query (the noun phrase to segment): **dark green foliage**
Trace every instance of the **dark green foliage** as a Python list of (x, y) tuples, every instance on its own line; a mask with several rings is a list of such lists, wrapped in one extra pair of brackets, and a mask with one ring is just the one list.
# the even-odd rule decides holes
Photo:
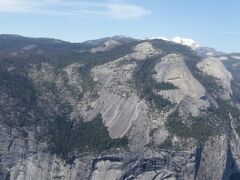
[[(168, 117), (168, 121), (167, 121), (166, 125), (171, 133), (184, 138), (191, 137), (197, 139), (200, 144), (203, 145), (206, 140), (211, 136), (214, 136), (220, 134), (221, 132), (225, 132), (231, 127), (230, 122), (230, 116), (236, 119), (240, 119), (240, 111), (235, 107), (230, 104), (231, 103), (220, 99), (217, 99), (218, 107), (215, 107), (211, 106), (205, 113), (207, 114), (202, 117), (188, 117), (190, 118), (192, 123), (188, 126), (182, 123), (182, 119), (179, 116), (179, 115), (178, 111), (176, 111)], [(236, 130), (240, 133), (239, 129)]]
[(84, 122), (82, 121), (78, 122), (74, 122), (70, 120), (67, 116), (60, 117), (56, 117), (53, 121), (49, 123), (49, 132), (51, 137), (51, 141), (50, 148), (51, 152), (55, 153), (61, 156), (66, 159), (71, 158), (71, 153), (77, 152), (79, 153), (87, 151), (87, 152), (91, 151), (95, 151), (100, 152), (112, 148), (125, 146), (129, 143), (126, 138), (118, 139), (111, 139), (107, 130), (102, 121), (101, 115), (99, 113), (92, 121), (88, 122)]
[(218, 108), (210, 107), (208, 110), (219, 117), (221, 118), (219, 119), (225, 120), (229, 119), (229, 114), (234, 118), (239, 119), (240, 117), (240, 110), (237, 108), (231, 105), (231, 104), (229, 101), (225, 101), (221, 99), (217, 99), (217, 102), (219, 106)]
[[(128, 41), (117, 48), (110, 51), (93, 54), (88, 51), (95, 46), (88, 44), (76, 44), (60, 41), (48, 39), (36, 39), (20, 37), (4, 36), (0, 36), (0, 92), (4, 92), (7, 98), (13, 99), (7, 99), (9, 107), (5, 107), (5, 104), (0, 104), (0, 112), (3, 117), (1, 120), (7, 125), (11, 127), (17, 127), (21, 133), (23, 138), (28, 138), (28, 133), (24, 130), (28, 128), (33, 129), (40, 126), (44, 132), (36, 132), (37, 139), (40, 141), (49, 141), (49, 148), (53, 154), (55, 153), (70, 161), (74, 159), (76, 153), (81, 153), (87, 151), (94, 151), (101, 152), (108, 149), (118, 147), (122, 147), (127, 145), (128, 141), (126, 137), (118, 139), (111, 139), (107, 130), (103, 123), (100, 114), (93, 121), (89, 122), (70, 120), (69, 116), (72, 111), (71, 105), (63, 98), (59, 95), (65, 88), (74, 93), (74, 97), (82, 97), (84, 92), (95, 92), (95, 83), (90, 74), (90, 70), (95, 66), (114, 60), (132, 52), (132, 47), (139, 42)], [(39, 82), (43, 84), (33, 84), (32, 80), (28, 74), (33, 65), (40, 71), (42, 70), (42, 63), (48, 63), (53, 66), (53, 74), (63, 78), (63, 89), (56, 86), (56, 82), (52, 81), (46, 82)], [(82, 64), (79, 70), (79, 75), (82, 80), (83, 93), (79, 93), (78, 89), (74, 90), (68, 83), (67, 75), (65, 78), (63, 68), (75, 62)], [(34, 44), (33, 48), (26, 50), (24, 48)], [(48, 136), (45, 135), (48, 131)]]
[(153, 137), (154, 133), (158, 131), (157, 130), (159, 129), (155, 128), (151, 130), (149, 134), (150, 137)]
[[(6, 124), (7, 124), (12, 127), (18, 125), (22, 127), (27, 125), (29, 121), (28, 120), (30, 116), (31, 110), (32, 112), (36, 105), (36, 91), (31, 80), (27, 77), (24, 68), (24, 66), (18, 66), (18, 64), (17, 63), (9, 64), (11, 62), (4, 62), (0, 63), (0, 90), (6, 94), (7, 96), (11, 97), (11, 101), (8, 101), (7, 104), (1, 104), (0, 106), (3, 117), (7, 116), (9, 117), (11, 113), (15, 114), (16, 115), (16, 119), (15, 120), (11, 119), (7, 119), (3, 118)], [(11, 105), (12, 108), (8, 107), (9, 103), (10, 103), (13, 102)]]
[[(1, 64), (0, 65), (0, 88), (3, 88), (7, 94), (8, 93), (11, 97), (18, 99), (21, 103), (30, 107), (36, 103), (36, 92), (33, 86), (33, 85), (32, 81), (28, 78), (21, 67), (8, 66), (8, 64), (3, 63)], [(14, 70), (7, 70), (11, 68)]]
[[(15, 127), (19, 127), (22, 137), (27, 138), (29, 134), (24, 130), (29, 126), (42, 126), (48, 133), (49, 147), (52, 153), (56, 153), (66, 159), (70, 162), (74, 160), (76, 154), (88, 151), (102, 152), (111, 148), (126, 146), (128, 142), (127, 138), (115, 139), (111, 139), (100, 115), (89, 122), (70, 120), (69, 116), (72, 110), (71, 105), (65, 102), (63, 98), (59, 97), (59, 92), (54, 81), (41, 84), (41, 91), (34, 87), (32, 80), (28, 78), (29, 65), (35, 64), (41, 70), (42, 63), (48, 63), (52, 65), (55, 70), (54, 74), (63, 73), (63, 68), (73, 63), (78, 63), (83, 64), (79, 70), (79, 75), (82, 79), (83, 93), (88, 92), (94, 92), (95, 88), (95, 83), (90, 74), (91, 69), (95, 66), (111, 61), (128, 54), (132, 52), (132, 47), (137, 44), (144, 41), (130, 41), (109, 51), (92, 54), (88, 50), (96, 46), (88, 43), (74, 44), (50, 39), (36, 39), (19, 37), (0, 36), (0, 92), (6, 93), (11, 103), (11, 107), (5, 107), (5, 104), (0, 104), (0, 111), (4, 121), (8, 126)], [(152, 78), (154, 66), (160, 58), (165, 55), (171, 53), (182, 54), (186, 57), (185, 61), (192, 73), (206, 88), (208, 93), (212, 95), (218, 93), (221, 88), (216, 82), (214, 78), (204, 75), (197, 69), (196, 64), (202, 59), (189, 49), (191, 48), (160, 40), (152, 40), (153, 47), (161, 49), (164, 53), (161, 57), (151, 58), (143, 61), (138, 61), (138, 66), (134, 74), (134, 81), (140, 97), (146, 99), (152, 106), (161, 109), (172, 104), (155, 92), (159, 91), (177, 88), (169, 83), (159, 83)], [(204, 143), (209, 136), (213, 136), (219, 133), (219, 127), (229, 127), (229, 113), (235, 118), (239, 118), (239, 111), (232, 107), (230, 103), (219, 101), (219, 108), (210, 107), (206, 113), (206, 116), (197, 118), (190, 117), (192, 123), (188, 126), (183, 124), (179, 116), (178, 112), (173, 113), (169, 118), (166, 124), (170, 133), (175, 134), (181, 137), (192, 137), (197, 139), (200, 143)], [(232, 85), (235, 99), (239, 102), (240, 92), (240, 83), (236, 83)], [(172, 147), (171, 141), (172, 136), (169, 136), (161, 147)], [(43, 99), (41, 102), (39, 96), (44, 97), (44, 94), (50, 94), (47, 98), (46, 103)], [(24, 50), (24, 46), (35, 45), (32, 49)], [(39, 134), (39, 140), (46, 134)], [(234, 74), (239, 74), (240, 71), (236, 69)], [(81, 97), (84, 95), (79, 93), (77, 88), (76, 92)], [(12, 114), (10, 113), (14, 113), (13, 119), (9, 118)], [(234, 76), (235, 80), (239, 80), (238, 76)], [(150, 134), (150, 137), (154, 134), (153, 130)], [(236, 131), (240, 132), (239, 127)]]
[(29, 137), (28, 136), (28, 132), (25, 130), (23, 129), (19, 131), (22, 133), (22, 137), (25, 138)]
[[(164, 52), (181, 54), (184, 55), (185, 59), (184, 60), (186, 64), (195, 78), (206, 88), (207, 92), (211, 94), (212, 95), (221, 93), (222, 88), (223, 87), (216, 82), (216, 78), (207, 75), (201, 72), (200, 71), (197, 67), (197, 63), (198, 63), (203, 59), (199, 55), (188, 47), (170, 43), (169, 45), (165, 45), (163, 44), (159, 47), (165, 48), (165, 50)], [(156, 44), (158, 44), (157, 46), (159, 46), (159, 45), (157, 42)]]
[[(188, 126), (182, 123), (182, 120), (179, 116), (178, 111), (177, 111), (170, 115), (166, 124), (170, 133), (175, 134), (181, 137), (187, 138), (188, 137), (192, 137), (198, 140), (199, 143), (202, 144), (207, 140), (209, 136), (215, 135), (219, 133), (218, 125), (214, 123), (217, 121), (212, 114), (211, 117), (190, 117), (192, 124)], [(160, 108), (164, 107), (170, 104), (167, 100), (164, 100), (161, 96), (157, 96), (152, 90), (161, 90), (172, 89), (176, 88), (172, 84), (166, 83), (158, 83), (152, 79), (153, 69), (156, 61), (149, 59), (151, 60), (140, 62), (138, 65), (139, 69), (135, 72), (134, 77), (138, 89), (141, 89), (140, 95)], [(201, 82), (210, 94), (214, 94), (222, 88), (217, 83), (215, 79), (209, 76), (206, 76), (198, 70), (196, 64), (201, 61), (201, 57), (200, 57), (188, 47), (175, 44), (159, 40), (154, 40), (150, 42), (152, 42), (154, 47), (160, 49), (165, 53), (161, 56), (171, 53), (181, 54), (185, 56), (185, 62), (194, 76)], [(163, 146), (172, 146), (171, 142), (170, 137), (165, 141)]]
[(173, 147), (172, 141), (173, 137), (171, 134), (170, 136), (168, 136), (165, 140), (160, 146), (160, 148), (167, 149), (169, 149)]
[(151, 40), (151, 42), (155, 48), (162, 50), (165, 55), (173, 53), (171, 54), (182, 54), (186, 56), (188, 56), (194, 54), (194, 53), (191, 49), (190, 47), (185, 46), (171, 42), (168, 42), (163, 40), (159, 40), (155, 39), (157, 40)]
[[(231, 87), (231, 88), (233, 92), (233, 96), (232, 97), (235, 103), (240, 103), (240, 76), (238, 80), (236, 77), (236, 80), (235, 78), (233, 82), (232, 80)], [(240, 74), (240, 69), (239, 72)]]
[(83, 89), (83, 93), (87, 92), (85, 91), (89, 91), (93, 92), (94, 90), (95, 84), (96, 84), (90, 74), (90, 70), (95, 66), (100, 65), (119, 58), (132, 52), (132, 50), (131, 48), (139, 42), (133, 41), (135, 42), (132, 42), (126, 43), (110, 51), (100, 52), (99, 52), (95, 54), (91, 53), (88, 51), (77, 54), (75, 60), (76, 62), (80, 62), (84, 64), (80, 69), (79, 72), (80, 75), (83, 79), (83, 84), (82, 82)]
[(197, 76), (195, 73), (195, 75), (198, 79), (204, 86), (206, 88), (207, 92), (214, 96), (216, 95), (220, 95), (222, 90), (223, 90), (223, 88), (218, 82), (217, 84), (217, 79), (211, 76), (205, 75), (199, 73)]
[(169, 90), (176, 89), (178, 88), (171, 83), (167, 82), (161, 82), (159, 83), (160, 82), (156, 83), (155, 88), (158, 90)]
[[(238, 56), (240, 54), (233, 54), (228, 56), (228, 60), (227, 61), (223, 61), (224, 64), (231, 73), (233, 77), (233, 80), (231, 82), (231, 88), (233, 93), (231, 97), (235, 105), (236, 104), (240, 104), (240, 67), (239, 60), (237, 59), (232, 58), (231, 56), (235, 56), (234, 55)], [(236, 120), (237, 120), (237, 126), (236, 130), (239, 135), (240, 135), (240, 118), (239, 111), (236, 107), (231, 113), (236, 115), (232, 117)], [(236, 114), (237, 112), (237, 116)]]
[(237, 126), (236, 130), (239, 135), (240, 135), (240, 121), (239, 123), (240, 117), (240, 110), (236, 107), (233, 105), (232, 105), (230, 101), (226, 101), (219, 99), (218, 98), (217, 102), (219, 106), (218, 108), (210, 107), (208, 111), (217, 116), (219, 120), (218, 123), (223, 127), (225, 127), (225, 130), (229, 130), (227, 129), (231, 128), (231, 119), (229, 118), (233, 118), (237, 122)]
[(160, 83), (153, 79), (152, 76), (154, 74), (153, 70), (156, 63), (156, 58), (151, 58), (144, 61), (142, 61), (138, 62), (138, 66), (133, 75), (133, 78), (135, 82), (136, 88), (138, 91), (140, 97), (146, 99), (151, 105), (156, 107), (160, 109), (170, 105), (172, 104), (166, 99), (165, 99), (161, 96), (156, 94), (154, 91), (159, 90), (157, 91), (169, 89), (173, 89), (177, 88), (173, 85), (169, 83), (165, 82)]
[[(175, 134), (178, 136), (185, 138), (190, 137), (196, 138), (201, 145), (211, 136), (213, 136), (219, 133), (219, 125), (216, 121), (220, 117), (216, 118), (212, 112), (210, 116), (202, 117), (188, 117), (192, 120), (189, 121), (192, 122), (190, 126), (188, 126), (182, 123), (182, 120), (179, 116), (178, 111), (170, 115), (166, 124), (170, 133)], [(158, 83), (152, 79), (153, 70), (156, 60), (152, 59), (148, 59), (150, 60), (139, 62), (138, 64), (138, 68), (134, 75), (134, 77), (137, 87), (140, 91), (140, 96), (144, 98), (160, 109), (169, 105), (170, 105), (170, 102), (155, 94), (153, 90), (164, 90), (177, 88), (169, 83)], [(151, 41), (155, 47), (160, 49), (164, 52), (163, 56), (167, 54), (172, 53), (181, 54), (185, 56), (185, 62), (194, 76), (201, 82), (210, 94), (214, 94), (220, 92), (221, 88), (213, 77), (207, 76), (200, 72), (197, 67), (196, 64), (201, 61), (201, 57), (200, 57), (188, 47), (177, 45), (173, 43), (168, 43), (164, 41), (156, 40)], [(166, 141), (163, 146), (171, 146), (170, 136)]]
[[(229, 123), (229, 115), (228, 117), (229, 112), (233, 113), (236, 112), (232, 106), (227, 105), (223, 102), (218, 102), (220, 107), (215, 109), (214, 105), (211, 105), (207, 112), (205, 112), (206, 115), (202, 117), (189, 117), (192, 123), (188, 126), (182, 123), (182, 121), (177, 111), (170, 116), (169, 116), (168, 120), (166, 124), (170, 132), (177, 135), (181, 137), (192, 137), (198, 140), (199, 143), (202, 144), (210, 137), (218, 134), (226, 127), (226, 123)], [(195, 78), (199, 80), (201, 84), (203, 84), (206, 89), (208, 94), (212, 95), (214, 97), (221, 94), (222, 88), (217, 82), (215, 78), (204, 74), (197, 69), (197, 63), (201, 61), (202, 58), (197, 55), (196, 53), (185, 47), (174, 47), (174, 45), (169, 45), (166, 50), (168, 51), (172, 49), (176, 52), (179, 52), (185, 56), (185, 62)]]
[(195, 78), (201, 82), (204, 86), (207, 89), (208, 93), (212, 94), (221, 92), (222, 87), (217, 83), (215, 78), (204, 74), (202, 72), (201, 73), (197, 67), (197, 63), (201, 61), (202, 59), (201, 57), (196, 54), (196, 52), (195, 52), (188, 47), (173, 43), (171, 43), (159, 40), (158, 40), (151, 41), (155, 47), (160, 49), (163, 50), (164, 54), (169, 54), (171, 53), (180, 54), (184, 55), (185, 59), (184, 60), (186, 64)]
[(93, 91), (94, 89), (94, 87), (96, 83), (90, 75), (89, 75), (85, 77), (84, 76), (82, 84), (83, 90), (83, 92), (89, 91)]
[(191, 137), (195, 138), (202, 146), (206, 140), (211, 136), (217, 135), (219, 131), (218, 126), (217, 126), (213, 123), (210, 120), (210, 118), (204, 117), (189, 117), (191, 120), (192, 124), (188, 126), (184, 124), (183, 124), (182, 120), (179, 116), (178, 110), (177, 110), (169, 116), (166, 125), (167, 126), (170, 133), (175, 134), (180, 137), (186, 138)]
[(90, 73), (91, 67), (92, 69), (91, 65), (86, 65), (81, 67), (80, 66), (79, 73), (79, 74), (83, 80), (82, 81), (82, 85), (81, 83), (83, 90), (83, 94), (88, 91), (93, 92), (94, 90), (94, 86), (95, 88), (96, 83), (93, 79)]
[(86, 63), (86, 69), (89, 69), (94, 66), (106, 63), (107, 62), (115, 60), (128, 54), (132, 52), (132, 47), (133, 47), (139, 43), (141, 43), (137, 41), (133, 41), (135, 42), (126, 43), (121, 45), (116, 48), (115, 48), (110, 51), (106, 51), (94, 53), (94, 54), (87, 51), (85, 52), (79, 53), (78, 58), (77, 56), (78, 61), (85, 63)]
[[(90, 53), (89, 49), (99, 46), (86, 43), (70, 43), (53, 39), (35, 38), (27, 38), (19, 36), (0, 35), (0, 63), (3, 61), (16, 61), (20, 64), (28, 64), (33, 63), (37, 64), (45, 62), (50, 64), (57, 68), (62, 68), (67, 66), (73, 63), (78, 62), (84, 64), (87, 73), (91, 67), (105, 63), (111, 61), (128, 54), (132, 52), (132, 47), (141, 42), (132, 40), (121, 43), (123, 44), (109, 51), (93, 53)], [(32, 46), (34, 47), (24, 51), (24, 48), (34, 45)], [(18, 56), (12, 56), (11, 53), (15, 52)]]
[(185, 57), (185, 62), (188, 67), (193, 75), (206, 89), (208, 93), (214, 96), (217, 94), (218, 96), (223, 88), (216, 80), (218, 80), (217, 79), (211, 76), (209, 76), (201, 72), (200, 71), (197, 67), (197, 63), (201, 61), (202, 59), (202, 58), (193, 52), (186, 52), (184, 53)]

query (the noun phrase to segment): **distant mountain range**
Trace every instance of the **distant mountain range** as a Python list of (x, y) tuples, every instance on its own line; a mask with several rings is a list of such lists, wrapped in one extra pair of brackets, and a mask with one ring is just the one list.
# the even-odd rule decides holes
[(176, 37), (171, 40), (160, 38), (135, 39), (130, 37), (120, 36), (109, 37), (78, 43), (72, 43), (55, 39), (41, 38), (31, 38), (15, 35), (0, 35), (0, 180), (54, 180), (58, 179), (77, 180), (164, 180), (229, 180), (239, 179), (240, 156), (240, 53), (227, 54), (216, 50), (212, 48), (202, 47), (193, 40)]

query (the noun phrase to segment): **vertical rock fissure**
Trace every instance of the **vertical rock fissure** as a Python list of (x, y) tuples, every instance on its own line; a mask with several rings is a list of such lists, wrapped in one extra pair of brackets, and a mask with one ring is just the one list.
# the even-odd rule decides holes
[(202, 155), (202, 148), (203, 147), (199, 146), (196, 148), (195, 161), (195, 167), (194, 180), (197, 178), (198, 173), (201, 161)]
[(231, 180), (230, 176), (231, 178), (231, 176), (234, 172), (238, 172), (239, 170), (233, 157), (233, 154), (232, 154), (230, 145), (228, 145), (228, 149), (227, 154), (226, 164), (222, 180), (229, 180), (229, 179)]

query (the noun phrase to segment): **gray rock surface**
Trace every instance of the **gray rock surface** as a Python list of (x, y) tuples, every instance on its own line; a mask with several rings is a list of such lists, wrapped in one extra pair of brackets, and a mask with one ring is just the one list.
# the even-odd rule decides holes
[(155, 67), (156, 75), (154, 75), (154, 78), (159, 82), (167, 82), (172, 83), (175, 87), (176, 85), (177, 89), (160, 91), (159, 94), (163, 95), (164, 97), (169, 99), (172, 103), (174, 103), (178, 104), (184, 101), (186, 102), (185, 104), (186, 108), (190, 111), (192, 115), (198, 115), (200, 107), (201, 108), (205, 108), (209, 107), (209, 103), (207, 100), (203, 100), (200, 98), (206, 96), (206, 91), (202, 84), (196, 79), (194, 77), (191, 72), (188, 68), (184, 61), (184, 56), (175, 54), (171, 54), (162, 58), (162, 59)]
[[(63, 42), (53, 41), (54, 46), (61, 45), (57, 50), (49, 45), (50, 51), (43, 48), (37, 42), (25, 44), (20, 48), (14, 48), (13, 44), (7, 55), (2, 51), (0, 52), (11, 60), (7, 61), (0, 59), (0, 81), (0, 180), (55, 180), (59, 179), (70, 180), (164, 180), (228, 180), (232, 173), (239, 172), (240, 162), (240, 143), (237, 98), (233, 99), (234, 90), (231, 86), (235, 76), (228, 71), (222, 62), (228, 60), (224, 58), (200, 58), (196, 66), (202, 76), (196, 76), (196, 72), (189, 68), (186, 60), (188, 53), (194, 56), (193, 52), (173, 43), (154, 40), (142, 41), (127, 39), (135, 44), (123, 50), (124, 55), (111, 52), (126, 42), (118, 40), (100, 40), (100, 42), (84, 44), (84, 48), (75, 44), (71, 46)], [(72, 128), (78, 122), (84, 123), (92, 121), (99, 112), (102, 116), (104, 132), (108, 132), (112, 139), (125, 137), (129, 140), (127, 147), (110, 148), (102, 151), (79, 151), (75, 149), (71, 153), (72, 160), (50, 152), (51, 138), (48, 129), (48, 121), (53, 122), (55, 117), (67, 114), (67, 122), (73, 122)], [(153, 97), (162, 96), (165, 100), (169, 100), (172, 104), (164, 108), (157, 107), (139, 93), (143, 89), (137, 89), (133, 78), (138, 65), (143, 62), (153, 65), (150, 72), (151, 84), (166, 82), (172, 83), (177, 89), (155, 91)], [(189, 122), (193, 124), (193, 118), (206, 123), (221, 124), (220, 131), (203, 142), (201, 142), (187, 130), (182, 136), (171, 130), (167, 124), (169, 117), (176, 110), (180, 110), (180, 116), (176, 118), (190, 117)], [(222, 91), (218, 89), (219, 94), (210, 94), (207, 80), (198, 77), (215, 77), (214, 82), (223, 87), (223, 91), (222, 100), (230, 105), (223, 104), (226, 110), (217, 122), (212, 120), (218, 115), (222, 113), (213, 108), (221, 107), (218, 98)], [(56, 61), (50, 61), (53, 50), (69, 58), (67, 62), (63, 61), (61, 65), (56, 66)], [(84, 90), (86, 80), (80, 72), (82, 68), (86, 71), (88, 80), (95, 85), (93, 91)], [(195, 121), (199, 129), (203, 136), (209, 133), (212, 129)], [(187, 127), (176, 121), (175, 131), (191, 129), (191, 126)], [(33, 54), (37, 52), (47, 56), (37, 59)], [(76, 62), (70, 58), (77, 55)], [(35, 101), (31, 102), (31, 97), (37, 97)], [(105, 52), (109, 57), (101, 57)], [(92, 61), (95, 56), (98, 62)], [(72, 54), (72, 50), (80, 55)], [(64, 131), (67, 125), (60, 129)], [(66, 45), (68, 49), (61, 49)], [(235, 60), (238, 60), (238, 56), (234, 56)], [(183, 50), (182, 55), (178, 49)], [(19, 74), (14, 74), (17, 69)], [(37, 106), (39, 111), (35, 113)], [(225, 56), (228, 58), (234, 55)]]
[(203, 59), (197, 66), (202, 72), (210, 76), (214, 77), (223, 88), (224, 89), (222, 98), (225, 99), (230, 99), (231, 97), (232, 92), (231, 87), (232, 74), (229, 72), (223, 64), (221, 60), (217, 58), (205, 58), (207, 59)]
[(94, 48), (90, 49), (90, 52), (93, 53), (102, 52), (110, 50), (120, 45), (121, 45), (121, 43), (117, 41), (113, 40), (109, 40), (105, 42), (99, 46)]

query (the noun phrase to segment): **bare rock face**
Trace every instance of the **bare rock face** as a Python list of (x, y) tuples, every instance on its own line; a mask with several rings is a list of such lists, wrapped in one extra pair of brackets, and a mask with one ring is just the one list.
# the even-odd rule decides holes
[(202, 71), (202, 72), (210, 76), (214, 77), (223, 88), (223, 94), (222, 98), (225, 99), (230, 99), (231, 97), (232, 92), (231, 87), (231, 83), (232, 77), (231, 73), (227, 70), (223, 64), (220, 59), (216, 58), (207, 58), (203, 60), (196, 66)]
[(130, 127), (133, 121), (137, 119), (146, 117), (146, 112), (147, 107), (144, 102), (139, 99), (129, 84), (129, 82), (127, 82), (131, 80), (133, 70), (135, 67), (135, 63), (127, 64), (120, 66), (121, 61), (117, 60), (102, 66), (96, 67), (93, 71), (94, 75), (94, 79), (100, 83), (99, 98), (94, 102), (89, 106), (91, 106), (90, 110), (84, 112), (85, 119), (90, 120), (96, 116), (96, 114), (101, 113), (105, 124), (107, 126), (110, 133), (111, 137), (115, 138), (122, 137), (126, 134)]
[(117, 41), (113, 40), (109, 40), (105, 42), (98, 47), (90, 49), (90, 52), (93, 53), (108, 51), (120, 45), (121, 45), (121, 43)]
[[(228, 151), (227, 139), (226, 136), (219, 136), (221, 137), (212, 138), (206, 143), (202, 154), (200, 167), (198, 173), (197, 179), (200, 180), (217, 179), (221, 180), (224, 175), (224, 173), (226, 166), (227, 159), (226, 159)], [(214, 162), (218, 162), (217, 164)]]
[(176, 176), (175, 178), (174, 176), (170, 171), (163, 169), (163, 170), (155, 172), (156, 171), (147, 172), (140, 175), (135, 178), (137, 180), (144, 180), (142, 179), (146, 180), (159, 179), (159, 180), (161, 179), (172, 180), (176, 180)]
[(79, 69), (79, 68), (83, 66), (83, 64), (73, 63), (75, 64), (72, 64), (66, 67), (64, 70), (67, 74), (67, 77), (69, 81), (68, 80), (68, 84), (72, 87), (76, 89), (76, 90), (81, 92), (82, 91), (82, 87), (81, 86), (82, 80), (80, 76), (77, 76)]
[(154, 78), (159, 82), (167, 82), (172, 83), (175, 87), (176, 85), (177, 89), (171, 90), (160, 91), (159, 94), (163, 95), (164, 97), (169, 99), (172, 103), (174, 103), (178, 104), (184, 101), (186, 101), (185, 105), (188, 110), (193, 114), (191, 115), (197, 115), (199, 111), (199, 109), (205, 107), (205, 108), (209, 106), (209, 102), (201, 99), (202, 96), (203, 98), (206, 94), (206, 91), (202, 84), (197, 80), (194, 78), (191, 72), (186, 65), (184, 61), (184, 57), (182, 55), (170, 54), (161, 59), (161, 60), (155, 67), (156, 75), (154, 75)]
[(91, 180), (101, 180), (105, 179), (117, 180), (123, 175), (123, 171), (122, 169), (123, 163), (121, 162), (112, 162), (108, 160), (104, 161), (100, 161), (95, 165), (95, 169), (91, 177)]
[(153, 55), (157, 55), (157, 54), (161, 53), (161, 50), (156, 50), (151, 43), (147, 42), (142, 42), (144, 43), (141, 43), (134, 47), (134, 50), (139, 53), (143, 54), (147, 54), (151, 56)]
[[(134, 121), (142, 122), (147, 119), (147, 115), (148, 107), (144, 101), (139, 99), (131, 83), (132, 77), (133, 72), (136, 67), (136, 63), (135, 60), (142, 60), (148, 57), (159, 54), (159, 52), (153, 48), (153, 46), (149, 43), (143, 43), (138, 45), (133, 49), (136, 51), (131, 54), (100, 66), (95, 67), (92, 71), (93, 76), (96, 82), (100, 83), (98, 93), (99, 97), (96, 101), (89, 104), (90, 108), (88, 111), (83, 112), (85, 119), (90, 120), (95, 117), (97, 113), (101, 113), (105, 124), (107, 126), (110, 133), (111, 137), (116, 138), (123, 137), (129, 130), (131, 126)], [(141, 124), (144, 126), (144, 123)]]
[[(58, 179), (71, 180), (131, 180), (229, 180), (233, 173), (239, 173), (240, 159), (239, 113), (236, 105), (239, 101), (238, 97), (239, 83), (236, 79), (233, 72), (237, 72), (238, 55), (223, 55), (219, 58), (211, 58), (203, 59), (187, 47), (160, 40), (152, 40), (114, 39), (108, 38), (85, 44), (75, 44), (53, 41), (46, 47), (29, 39), (20, 47), (14, 48), (16, 43), (12, 43), (7, 53), (0, 49), (0, 165), (0, 180), (54, 180)], [(217, 90), (221, 93), (210, 92), (209, 87), (213, 84), (223, 86), (222, 90)], [(103, 147), (99, 147), (98, 138), (103, 138)], [(162, 87), (170, 82), (175, 87)], [(94, 124), (95, 117), (100, 117), (98, 123)], [(91, 129), (104, 131), (94, 133)], [(223, 91), (222, 99), (217, 99)], [(232, 65), (226, 62), (233, 59)], [(208, 80), (212, 80), (209, 76), (213, 77), (214, 83)], [(85, 134), (78, 133), (86, 130)], [(167, 106), (160, 106), (166, 102)], [(117, 51), (119, 45), (121, 50)]]
[(61, 179), (74, 180), (83, 179), (88, 179), (86, 167), (91, 163), (89, 159), (88, 161), (82, 159), (81, 161), (77, 160), (75, 161), (73, 165), (68, 165), (58, 158), (49, 154), (38, 154), (26, 159), (22, 159), (21, 163), (14, 164), (14, 166), (10, 169), (10, 180), (44, 180)]

